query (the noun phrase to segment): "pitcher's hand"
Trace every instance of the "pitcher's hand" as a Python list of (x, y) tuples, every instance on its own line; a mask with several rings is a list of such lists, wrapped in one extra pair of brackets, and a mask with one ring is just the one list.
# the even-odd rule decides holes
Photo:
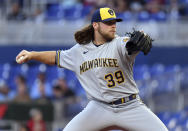
[(30, 60), (31, 60), (31, 52), (24, 50), (22, 50), (16, 57), (16, 62), (19, 64), (25, 63), (26, 62)]

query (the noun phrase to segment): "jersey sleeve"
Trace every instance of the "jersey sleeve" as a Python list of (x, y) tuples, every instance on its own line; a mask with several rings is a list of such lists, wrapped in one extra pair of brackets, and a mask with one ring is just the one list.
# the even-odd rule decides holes
[(75, 58), (76, 51), (75, 47), (70, 48), (72, 49), (64, 50), (58, 50), (56, 53), (56, 62), (57, 66), (61, 68), (65, 68), (69, 70), (73, 71), (75, 70), (76, 56)]
[(134, 60), (135, 58), (139, 53), (139, 51), (132, 54), (133, 55), (128, 55), (128, 52), (126, 48), (126, 45), (130, 38), (128, 37), (119, 37), (118, 40), (117, 44), (118, 48), (117, 46), (119, 52), (122, 53), (123, 56), (126, 57), (130, 58), (130, 59)]

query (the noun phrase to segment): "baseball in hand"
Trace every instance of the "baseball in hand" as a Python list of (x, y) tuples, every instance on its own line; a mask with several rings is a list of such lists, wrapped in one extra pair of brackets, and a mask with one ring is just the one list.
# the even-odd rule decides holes
[(24, 56), (21, 56), (20, 58), (16, 60), (17, 63), (21, 63), (24, 58)]

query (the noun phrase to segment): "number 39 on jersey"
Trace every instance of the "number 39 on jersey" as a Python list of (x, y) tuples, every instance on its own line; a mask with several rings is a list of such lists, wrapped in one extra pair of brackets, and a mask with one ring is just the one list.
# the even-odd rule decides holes
[(115, 71), (114, 73), (109, 73), (104, 76), (104, 78), (107, 82), (107, 86), (108, 88), (112, 88), (116, 86), (116, 82), (118, 84), (124, 83), (122, 82), (125, 82), (125, 78), (122, 71), (121, 70), (117, 70), (119, 71)]

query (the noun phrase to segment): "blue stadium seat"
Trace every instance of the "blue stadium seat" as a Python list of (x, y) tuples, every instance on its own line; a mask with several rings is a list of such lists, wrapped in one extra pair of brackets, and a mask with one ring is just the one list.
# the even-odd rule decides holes
[(47, 9), (45, 13), (46, 17), (46, 20), (50, 21), (57, 20), (61, 20), (63, 17), (64, 13), (63, 13), (61, 5), (57, 3), (55, 3), (47, 5)]
[(74, 72), (67, 70), (65, 70), (65, 78), (67, 82), (69, 88), (70, 87), (78, 96), (82, 96), (85, 95), (85, 92), (77, 78)]
[(11, 89), (12, 90), (16, 90), (15, 79), (17, 75), (21, 73), (20, 66), (11, 66), (8, 79), (7, 78), (7, 82), (8, 84)]
[(175, 130), (175, 129), (177, 125), (177, 120), (178, 119), (174, 118), (171, 117), (166, 126), (167, 126), (167, 128), (171, 131)]
[(186, 130), (184, 131), (188, 130), (188, 115), (186, 110), (181, 111), (179, 112), (179, 116), (176, 116), (177, 120), (177, 126), (181, 126), (182, 130), (182, 131)]
[(20, 65), (16, 65), (12, 66), (8, 64), (5, 64), (3, 68), (2, 78), (7, 82), (11, 90), (16, 91), (16, 89), (15, 78), (19, 75), (23, 75), (26, 79), (27, 77), (28, 66), (26, 64)]
[(3, 68), (3, 64), (0, 64), (0, 79), (4, 78), (3, 77), (3, 73), (4, 69)]
[(188, 118), (185, 119), (180, 121), (179, 120), (178, 125), (180, 125), (182, 127), (182, 131), (188, 131)]
[(170, 66), (166, 66), (165, 71), (166, 72), (175, 73), (181, 71), (181, 69), (180, 65), (168, 65)]
[(85, 6), (84, 5), (81, 11), (81, 17), (85, 17), (89, 15), (93, 7), (89, 5)]
[(129, 11), (125, 11), (127, 12), (119, 13), (115, 14), (118, 15), (116, 16), (123, 19), (123, 22), (127, 22), (133, 20), (133, 14)]
[(67, 82), (68, 86), (69, 87), (74, 90), (76, 90), (77, 87), (76, 86), (78, 80), (74, 72), (67, 70), (65, 70), (65, 78)]
[(170, 93), (177, 91), (178, 88), (176, 88), (178, 83), (175, 82), (177, 82), (176, 79), (176, 75), (169, 75), (171, 76), (167, 75), (165, 76), (164, 74), (163, 76), (159, 76), (154, 78), (157, 82), (156, 88), (154, 88), (153, 93), (154, 94)]
[(32, 86), (36, 79), (38, 74), (40, 71), (39, 70), (39, 66), (38, 65), (36, 66), (30, 66), (28, 72), (27, 78), (27, 82), (30, 88)]
[(63, 10), (64, 14), (63, 18), (66, 20), (74, 21), (82, 18), (82, 15), (83, 5), (79, 4), (74, 5), (69, 7), (64, 7)]
[(150, 72), (152, 77), (155, 76), (163, 74), (165, 72), (165, 68), (164, 65), (160, 64), (156, 64), (154, 65), (150, 68)]
[(77, 95), (78, 96), (82, 97), (86, 95), (84, 90), (81, 85), (79, 81), (78, 82), (77, 80), (76, 85), (75, 91)]
[(162, 122), (166, 125), (167, 125), (170, 120), (171, 116), (171, 113), (169, 112), (159, 112), (161, 113), (157, 113), (157, 115)]
[(58, 70), (56, 66), (48, 66), (46, 72), (47, 80), (51, 83), (53, 83), (54, 80), (58, 79)]
[(185, 72), (181, 72), (180, 76), (181, 82), (181, 89), (183, 90), (187, 90), (188, 88), (188, 70), (183, 71)]
[(65, 72), (66, 69), (62, 68), (58, 68), (57, 66), (56, 70), (57, 68), (57, 77), (60, 78), (65, 78), (66, 75)]
[(180, 112), (163, 112), (157, 113), (157, 115), (164, 123), (170, 131), (176, 131), (178, 130), (183, 131), (187, 131), (188, 129), (188, 121), (187, 112), (183, 111), (178, 111)]
[(134, 79), (137, 80), (146, 80), (150, 78), (150, 76), (149, 67), (146, 65), (143, 65), (139, 66), (135, 66), (134, 71)]
[(165, 22), (167, 19), (167, 14), (165, 12), (161, 11), (153, 14), (151, 14), (151, 19), (156, 21), (159, 22)]
[(151, 87), (149, 85), (147, 81), (145, 81), (141, 80), (143, 81), (137, 81), (137, 85), (139, 89), (139, 94), (141, 98), (148, 98), (150, 95), (150, 91)]
[(150, 14), (146, 11), (142, 11), (138, 14), (137, 19), (138, 21), (142, 22), (146, 22), (150, 20)]
[(26, 79), (28, 76), (27, 77), (29, 68), (27, 64), (24, 64), (20, 65), (12, 66), (10, 74), (11, 76), (10, 77), (14, 79), (16, 79), (14, 78), (18, 75), (23, 75)]

